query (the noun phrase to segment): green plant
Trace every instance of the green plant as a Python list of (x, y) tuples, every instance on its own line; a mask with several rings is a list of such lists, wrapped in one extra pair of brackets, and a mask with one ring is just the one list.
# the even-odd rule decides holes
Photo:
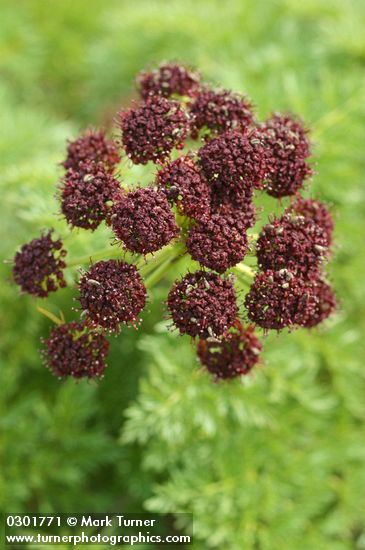
[[(363, 182), (364, 102), (362, 70), (364, 58), (363, 3), (358, 0), (302, 2), (283, 0), (275, 2), (231, 0), (222, 10), (222, 3), (214, 0), (187, 0), (124, 2), (119, 0), (53, 3), (51, 19), (48, 4), (34, 0), (4, 2), (1, 7), (1, 176), (1, 254), (11, 259), (18, 244), (37, 236), (43, 228), (53, 226), (67, 247), (70, 258), (87, 257), (90, 250), (103, 249), (111, 233), (101, 225), (94, 233), (74, 231), (69, 239), (64, 222), (55, 215), (59, 209), (52, 191), (59, 178), (65, 140), (90, 124), (109, 127), (116, 109), (129, 103), (132, 78), (143, 64), (173, 58), (199, 65), (207, 77), (226, 89), (244, 89), (257, 101), (259, 118), (266, 119), (273, 108), (298, 112), (313, 130), (315, 168), (312, 195), (332, 205), (336, 224), (336, 247), (331, 269), (331, 282), (341, 298), (337, 315), (320, 329), (266, 337), (262, 367), (242, 384), (211, 385), (210, 377), (197, 367), (191, 344), (163, 330), (161, 304), (174, 280), (187, 272), (184, 259), (154, 287), (154, 301), (149, 304), (138, 332), (124, 329), (120, 338), (110, 338), (109, 366), (102, 383), (92, 387), (88, 381), (58, 383), (41, 364), (38, 351), (40, 336), (48, 337), (51, 322), (37, 311), (33, 298), (19, 297), (17, 288), (9, 281), (9, 265), (2, 265), (1, 306), (1, 418), (3, 466), (0, 475), (2, 508), (7, 511), (139, 511), (148, 502), (149, 510), (194, 510), (196, 548), (239, 547), (269, 549), (360, 549), (364, 547), (362, 494), (364, 402), (363, 338), (364, 300), (363, 224), (365, 199)], [(52, 298), (52, 313), (73, 319), (72, 294), (67, 288)], [(154, 169), (121, 164), (121, 178), (146, 184), (154, 178)], [(276, 200), (263, 196), (261, 206), (268, 211), (277, 210)], [(74, 270), (66, 271), (69, 288), (77, 281)], [(117, 443), (119, 430), (124, 434), (122, 444)], [(263, 429), (263, 417), (270, 419)]]
[[(266, 330), (290, 327), (314, 327), (329, 317), (336, 307), (336, 300), (329, 284), (324, 281), (323, 261), (329, 258), (332, 243), (333, 223), (330, 211), (319, 201), (297, 197), (313, 172), (307, 160), (311, 153), (307, 129), (293, 116), (276, 114), (263, 123), (256, 121), (249, 100), (243, 96), (202, 86), (199, 75), (181, 65), (165, 64), (151, 72), (144, 72), (137, 80), (142, 103), (119, 113), (120, 143), (107, 138), (104, 132), (89, 129), (75, 141), (68, 142), (65, 171), (58, 190), (61, 211), (70, 227), (95, 231), (103, 221), (112, 229), (116, 240), (135, 263), (129, 264), (118, 247), (89, 253), (89, 269), (83, 272), (78, 285), (81, 319), (68, 324), (43, 308), (37, 308), (58, 324), (45, 342), (44, 358), (55, 375), (93, 378), (103, 376), (108, 345), (102, 331), (119, 332), (121, 325), (135, 324), (146, 304), (147, 294), (186, 252), (190, 254), (189, 271), (198, 262), (203, 269), (187, 274), (170, 289), (166, 303), (173, 322), (180, 333), (199, 338), (198, 355), (202, 364), (218, 379), (228, 379), (247, 374), (257, 364), (262, 347), (251, 326), (244, 328), (239, 317), (245, 319), (245, 314), (239, 311), (233, 273), (237, 273), (242, 287), (247, 286), (247, 278), (255, 277), (244, 301), (249, 321)], [(23, 292), (42, 298), (67, 285), (62, 270), (81, 266), (85, 258), (67, 260), (61, 239), (53, 240), (51, 231), (21, 247), (14, 257), (13, 277)], [(270, 218), (257, 237), (247, 232), (257, 221), (253, 195), (255, 188), (277, 198), (292, 197), (296, 198), (280, 217)], [(115, 170), (124, 155), (136, 165), (145, 165), (151, 160), (160, 168), (153, 184), (137, 189), (122, 187)], [(195, 142), (202, 135), (203, 145), (193, 152), (194, 142), (187, 143), (188, 151), (174, 160), (170, 159), (172, 152), (183, 148), (189, 134)], [(251, 248), (256, 250), (259, 273), (243, 261)], [(135, 262), (133, 254), (141, 255)]]

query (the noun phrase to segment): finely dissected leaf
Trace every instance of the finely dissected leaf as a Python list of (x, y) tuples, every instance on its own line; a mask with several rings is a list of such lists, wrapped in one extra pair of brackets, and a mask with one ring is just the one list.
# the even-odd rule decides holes
[[(170, 283), (186, 271), (184, 258), (158, 289), (139, 333), (150, 335), (138, 348), (135, 330), (124, 330), (119, 341), (111, 340), (111, 361), (102, 386), (54, 381), (38, 360), (38, 338), (48, 334), (50, 323), (8, 283), (11, 268), (2, 264), (1, 307), (1, 424), (5, 461), (0, 477), (0, 493), (7, 511), (137, 511), (144, 505), (154, 511), (193, 510), (196, 549), (225, 548), (232, 550), (360, 550), (365, 548), (364, 513), (364, 371), (363, 356), (364, 283), (363, 236), (364, 203), (364, 61), (363, 2), (281, 0), (273, 2), (231, 0), (225, 8), (216, 0), (101, 2), (97, 0), (53, 3), (51, 19), (48, 3), (32, 0), (21, 3), (3, 2), (1, 21), (0, 151), (1, 221), (1, 245), (4, 258), (11, 258), (15, 247), (51, 224), (63, 237), (67, 232), (52, 191), (62, 172), (56, 165), (63, 160), (66, 138), (75, 136), (88, 124), (109, 126), (116, 106), (128, 102), (132, 79), (142, 65), (177, 58), (200, 66), (209, 79), (227, 88), (243, 89), (258, 102), (260, 119), (269, 115), (273, 109), (297, 111), (315, 130), (314, 194), (333, 205), (337, 230), (331, 279), (340, 298), (340, 312), (326, 327), (308, 334), (283, 335), (279, 344), (274, 334), (265, 340), (265, 363), (245, 384), (213, 385), (195, 362), (190, 342), (154, 332)], [(102, 249), (112, 234), (101, 226), (95, 233), (75, 232), (66, 240), (70, 259)], [(155, 167), (129, 166), (127, 162), (120, 167), (124, 183), (150, 184), (155, 174)], [(68, 289), (53, 304), (69, 319), (74, 318)], [(271, 197), (256, 198), (266, 208), (273, 209)], [(69, 274), (68, 285), (74, 283), (78, 275)]]

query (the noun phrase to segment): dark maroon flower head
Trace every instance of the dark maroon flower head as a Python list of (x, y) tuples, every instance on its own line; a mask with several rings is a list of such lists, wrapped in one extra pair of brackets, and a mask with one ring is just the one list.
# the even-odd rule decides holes
[(174, 323), (179, 330), (181, 334), (187, 334), (193, 337), (207, 338), (222, 335), (232, 326), (237, 316), (238, 310), (235, 291), (232, 283), (229, 278), (223, 278), (212, 272), (198, 271), (185, 276), (179, 281), (175, 282), (169, 293), (167, 304)]
[(90, 324), (95, 327), (99, 326), (111, 331), (119, 332), (120, 324), (134, 324), (138, 315), (144, 308), (146, 301), (146, 289), (136, 267), (127, 263), (118, 260), (98, 261), (81, 278), (79, 286), (80, 294), (79, 300)]
[(327, 242), (327, 246), (330, 246), (332, 242), (332, 237), (334, 226), (334, 224), (332, 216), (326, 205), (319, 201), (311, 199), (305, 199), (299, 196), (286, 211), (293, 212), (306, 218), (311, 219), (320, 227), (324, 234)]
[(176, 204), (180, 213), (194, 219), (198, 220), (209, 214), (210, 208), (210, 188), (207, 181), (191, 158), (187, 156), (183, 156), (171, 162), (157, 173), (157, 183), (160, 188), (163, 189), (169, 201)]
[(271, 160), (267, 180), (265, 185), (265, 189), (269, 195), (278, 198), (295, 195), (299, 189), (303, 186), (305, 180), (313, 174), (312, 170), (305, 160), (310, 156), (310, 144), (307, 136), (308, 132), (300, 121), (293, 117), (286, 115), (274, 114), (271, 118), (259, 126), (258, 130), (263, 138), (266, 145), (271, 152)]
[(70, 322), (66, 324), (61, 324), (53, 328), (48, 339), (44, 340), (45, 348), (43, 353), (47, 366), (55, 376), (60, 377), (72, 376), (77, 379), (84, 378), (98, 378), (102, 376), (106, 367), (105, 360), (107, 356), (109, 348), (109, 344), (105, 337), (98, 332), (87, 327), (85, 323)]
[(199, 131), (205, 128), (213, 134), (219, 134), (228, 130), (237, 130), (241, 131), (246, 129), (253, 123), (253, 117), (252, 106), (249, 100), (242, 95), (225, 90), (213, 90), (205, 87), (197, 96), (190, 106), (190, 112), (192, 119), (192, 135), (193, 139), (198, 139)]
[(193, 259), (198, 262), (203, 266), (218, 272), (222, 273), (242, 260), (247, 252), (248, 242), (246, 230), (241, 227), (240, 218), (229, 215), (212, 214), (205, 222), (199, 222), (190, 229), (187, 241), (187, 248)]
[(161, 64), (156, 70), (150, 71), (143, 71), (136, 78), (138, 90), (142, 98), (146, 101), (150, 96), (159, 95), (167, 98), (175, 94), (181, 96), (185, 96), (194, 97), (198, 92), (200, 85), (200, 75), (196, 72), (180, 64)]
[(288, 213), (274, 220), (263, 228), (258, 238), (256, 247), (259, 269), (266, 270), (270, 269), (277, 270), (285, 268), (307, 277), (316, 276), (322, 261), (326, 256), (328, 252), (327, 245), (327, 239), (320, 227), (313, 220), (294, 214)]
[(119, 113), (120, 121), (120, 126), (122, 133), (122, 142), (128, 157), (136, 164), (145, 164), (149, 161), (158, 162), (164, 162), (170, 155), (173, 148), (182, 148), (188, 131), (189, 123), (189, 119), (187, 114), (182, 108), (178, 102), (169, 100), (159, 96), (152, 96), (141, 106)]
[(314, 294), (312, 284), (299, 277), (286, 269), (278, 271), (269, 270), (265, 272), (257, 274), (253, 283), (245, 299), (245, 306), (248, 312), (248, 317), (250, 321), (267, 330), (272, 329), (280, 330), (285, 327), (300, 326), (305, 326), (307, 320), (313, 316), (316, 309), (317, 300)]
[(337, 304), (336, 302), (336, 298), (332, 289), (326, 282), (320, 279), (318, 279), (313, 282), (313, 288), (314, 294), (317, 300), (315, 309), (313, 313), (306, 321), (303, 325), (306, 328), (311, 328), (318, 325), (326, 319), (333, 313), (335, 312)]
[(215, 184), (234, 189), (238, 191), (245, 189), (261, 188), (267, 171), (267, 164), (268, 160), (267, 151), (255, 129), (244, 133), (233, 131), (227, 132), (206, 143), (199, 151), (198, 154), (203, 171), (211, 184)]
[(200, 361), (214, 377), (215, 380), (225, 380), (248, 374), (259, 361), (259, 356), (262, 350), (262, 344), (255, 335), (253, 326), (243, 327), (240, 321), (236, 320), (234, 324), (224, 337), (217, 339), (203, 339), (199, 340), (197, 350)]
[(235, 225), (240, 227), (240, 231), (245, 231), (256, 223), (256, 208), (253, 202), (253, 193), (252, 189), (233, 189), (221, 186), (221, 185), (213, 184), (211, 190), (211, 213), (227, 217), (233, 217), (235, 220)]
[(163, 192), (149, 187), (139, 189), (130, 192), (126, 195), (121, 197), (119, 201), (114, 204), (111, 218), (112, 228), (117, 238), (123, 242), (127, 250), (142, 254), (152, 253), (160, 249), (167, 244), (178, 235), (179, 229), (175, 221), (175, 217)]
[(91, 129), (87, 129), (84, 134), (74, 141), (69, 141), (68, 143), (66, 160), (62, 164), (66, 170), (72, 169), (77, 171), (80, 163), (87, 163), (94, 162), (103, 164), (106, 170), (113, 171), (116, 164), (120, 163), (120, 157), (116, 143), (112, 140), (106, 138), (104, 131), (95, 131)]
[(119, 181), (110, 172), (106, 170), (103, 164), (87, 163), (82, 163), (77, 170), (70, 169), (62, 180), (59, 192), (61, 204), (61, 210), (67, 221), (71, 226), (94, 230), (99, 226), (102, 221), (106, 219), (110, 211), (110, 202), (116, 200), (121, 192)]
[(22, 292), (43, 298), (47, 296), (49, 292), (55, 292), (58, 288), (67, 286), (63, 274), (63, 269), (67, 266), (63, 259), (67, 253), (62, 247), (62, 240), (52, 240), (52, 230), (21, 247), (20, 251), (15, 254), (13, 269), (13, 276), (14, 280), (20, 287)]

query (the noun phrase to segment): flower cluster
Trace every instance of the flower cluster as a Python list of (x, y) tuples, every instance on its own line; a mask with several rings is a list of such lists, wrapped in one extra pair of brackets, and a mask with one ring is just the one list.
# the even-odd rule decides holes
[(263, 270), (278, 270), (286, 268), (297, 274), (307, 277), (313, 276), (316, 277), (322, 262), (328, 253), (327, 242), (327, 237), (322, 228), (313, 221), (313, 219), (290, 212), (274, 220), (270, 223), (264, 226), (258, 238), (256, 246), (258, 265)]
[(262, 272), (257, 275), (245, 300), (249, 319), (266, 330), (300, 326), (308, 328), (314, 327), (331, 315), (336, 307), (336, 300), (331, 287), (324, 281), (323, 266), (330, 253), (329, 247), (332, 237), (333, 222), (329, 212), (321, 202), (308, 199), (297, 198), (281, 217), (274, 219), (263, 228), (257, 240), (256, 247), (258, 266)]
[(67, 170), (72, 169), (77, 171), (81, 163), (90, 162), (101, 163), (108, 171), (113, 171), (115, 166), (120, 162), (120, 155), (116, 144), (112, 139), (107, 139), (104, 131), (95, 131), (89, 129), (77, 139), (68, 143), (66, 160), (61, 164)]
[(239, 320), (237, 320), (222, 339), (200, 339), (198, 343), (197, 350), (198, 356), (202, 364), (213, 376), (215, 380), (227, 380), (239, 376), (248, 374), (259, 361), (259, 357), (262, 350), (262, 344), (256, 336), (254, 332), (254, 328), (251, 324), (245, 328)]
[(310, 155), (310, 144), (307, 136), (308, 132), (299, 120), (288, 115), (275, 114), (268, 120), (259, 126), (258, 130), (264, 143), (268, 148), (270, 152), (270, 165), (265, 185), (267, 193), (272, 196), (278, 198), (295, 195), (299, 189), (301, 189), (306, 179), (310, 177), (313, 173), (306, 160)]
[(304, 328), (311, 328), (316, 326), (330, 316), (336, 310), (336, 299), (333, 291), (330, 285), (320, 278), (319, 278), (312, 283), (312, 292), (315, 298), (316, 303), (314, 312), (307, 318), (303, 324)]
[(205, 221), (194, 225), (189, 232), (187, 242), (187, 248), (192, 258), (203, 266), (218, 272), (222, 273), (231, 267), (242, 261), (247, 251), (248, 243), (247, 232), (241, 227), (239, 217), (228, 215), (213, 214)]
[(83, 162), (76, 169), (70, 168), (62, 179), (59, 191), (61, 206), (61, 211), (68, 223), (73, 227), (79, 227), (85, 229), (95, 230), (105, 218), (106, 219), (110, 210), (110, 204), (117, 199), (121, 192), (119, 181), (106, 169), (102, 163)]
[(326, 242), (326, 246), (331, 246), (334, 227), (333, 219), (329, 210), (324, 204), (317, 200), (301, 198), (299, 195), (289, 208), (288, 211), (293, 212), (304, 217), (304, 218), (311, 219), (322, 231), (322, 235)]
[(236, 301), (236, 293), (232, 281), (228, 278), (223, 278), (213, 272), (197, 271), (188, 274), (174, 284), (169, 293), (167, 303), (172, 318), (175, 325), (179, 330), (181, 334), (187, 334), (193, 337), (197, 336), (206, 338), (223, 335), (232, 325), (237, 317), (238, 309)]
[(80, 294), (79, 301), (89, 323), (95, 327), (99, 326), (111, 331), (119, 332), (121, 323), (134, 324), (139, 314), (144, 308), (146, 301), (146, 289), (140, 276), (135, 266), (118, 260), (109, 260), (107, 261), (100, 261), (93, 265), (81, 278), (79, 286)]
[(84, 378), (100, 378), (104, 372), (106, 367), (105, 360), (107, 356), (109, 348), (109, 344), (104, 335), (87, 327), (86, 323), (73, 321), (73, 322), (61, 324), (52, 329), (50, 336), (44, 342), (45, 348), (43, 352), (44, 358), (47, 366), (56, 377), (64, 377), (71, 376), (77, 379)]
[(193, 97), (199, 92), (200, 86), (200, 77), (197, 72), (178, 64), (168, 64), (161, 64), (156, 70), (148, 71), (143, 71), (138, 75), (136, 80), (139, 93), (143, 100), (147, 100), (150, 96), (159, 95), (168, 98), (174, 95)]
[(305, 323), (313, 316), (316, 309), (316, 300), (313, 293), (311, 284), (303, 279), (295, 276), (292, 272), (286, 269), (276, 271), (268, 270), (258, 274), (248, 293), (245, 298), (245, 303), (250, 321), (267, 330), (272, 329), (279, 330), (285, 327), (294, 325), (305, 326)]
[(156, 181), (159, 187), (164, 191), (169, 202), (176, 205), (178, 210), (181, 214), (193, 219), (197, 220), (201, 219), (209, 214), (211, 207), (211, 191), (208, 182), (191, 157), (187, 156), (182, 156), (174, 161), (170, 162), (158, 172)]
[(233, 93), (226, 90), (220, 90), (216, 91), (209, 88), (205, 87), (200, 92), (190, 106), (190, 114), (192, 118), (192, 129), (191, 134), (194, 140), (198, 138), (200, 130), (205, 129), (211, 134), (219, 134), (229, 130), (238, 130), (242, 131), (251, 126), (253, 122), (253, 116), (251, 103), (248, 99), (238, 94)]
[(151, 97), (142, 105), (119, 113), (119, 123), (122, 134), (122, 143), (128, 157), (136, 164), (145, 164), (149, 161), (162, 162), (168, 158), (173, 148), (182, 148), (188, 132), (188, 116), (179, 103), (157, 95)]
[(113, 230), (116, 236), (124, 245), (127, 250), (144, 255), (150, 253), (158, 251), (178, 235), (179, 229), (164, 193), (149, 187), (138, 189), (120, 197), (113, 206), (111, 220)]
[(270, 155), (264, 144), (260, 134), (256, 129), (250, 129), (245, 132), (229, 131), (222, 134), (208, 142), (199, 150), (198, 154), (201, 167), (208, 180), (215, 183), (219, 186), (229, 188), (238, 191), (243, 189), (262, 188), (269, 165)]
[(54, 292), (60, 287), (65, 287), (66, 283), (63, 274), (63, 270), (66, 266), (64, 259), (67, 253), (60, 239), (56, 240), (52, 240), (52, 231), (47, 232), (49, 233), (44, 234), (21, 247), (20, 251), (15, 254), (13, 269), (13, 276), (14, 280), (20, 287), (23, 292), (42, 298), (48, 296), (49, 292)]
[[(68, 323), (60, 321), (45, 342), (44, 358), (54, 375), (93, 378), (103, 375), (108, 348), (107, 333), (118, 333), (127, 325), (137, 326), (147, 300), (147, 291), (177, 265), (176, 272), (185, 267), (165, 297), (168, 313), (177, 331), (197, 341), (197, 354), (201, 364), (217, 380), (226, 380), (249, 374), (259, 362), (262, 345), (255, 333), (257, 327), (266, 331), (302, 327), (311, 329), (329, 317), (336, 308), (336, 298), (323, 269), (332, 252), (333, 220), (327, 206), (316, 200), (299, 195), (312, 173), (309, 161), (311, 149), (308, 131), (300, 120), (291, 115), (275, 114), (263, 122), (255, 121), (251, 102), (245, 96), (221, 89), (216, 90), (201, 82), (199, 74), (184, 65), (166, 63), (154, 70), (141, 72), (136, 79), (141, 101), (117, 115), (119, 137), (115, 142), (102, 131), (88, 129), (76, 140), (68, 143), (58, 193), (60, 212), (70, 226), (93, 231), (105, 220), (111, 244), (121, 243), (107, 253), (90, 251), (90, 266), (80, 273), (78, 285), (79, 319)], [(23, 246), (14, 258), (13, 277), (22, 291), (43, 298), (64, 285), (65, 251), (60, 240), (52, 240), (50, 232)], [(141, 165), (151, 162), (159, 166), (148, 185), (121, 185), (117, 169), (120, 159)], [(255, 200), (266, 193), (280, 200), (290, 196), (290, 204), (279, 213), (269, 215), (258, 236), (250, 231), (263, 208), (256, 209)], [(129, 254), (138, 255), (135, 265), (124, 261)], [(191, 148), (178, 153), (189, 138)], [(69, 263), (69, 270), (78, 263), (74, 260)], [(92, 255), (100, 260), (93, 264)]]

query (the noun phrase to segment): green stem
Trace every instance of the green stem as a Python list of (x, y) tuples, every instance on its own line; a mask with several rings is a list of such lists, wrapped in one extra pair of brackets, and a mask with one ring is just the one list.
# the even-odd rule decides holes
[(182, 254), (185, 250), (185, 242), (181, 241), (173, 245), (168, 245), (156, 253), (149, 254), (144, 257), (140, 255), (134, 255), (116, 247), (115, 248), (109, 247), (91, 253), (71, 260), (67, 262), (67, 267), (70, 268), (90, 263), (92, 261), (114, 258), (120, 256), (120, 259), (122, 259), (136, 263), (143, 273), (146, 274), (153, 269), (155, 265), (161, 262), (163, 258), (171, 255), (175, 257), (176, 254)]
[(233, 271), (238, 271), (238, 272), (247, 276), (250, 278), (254, 278), (256, 273), (252, 268), (242, 263), (238, 263), (233, 269)]
[(83, 256), (79, 257), (67, 262), (67, 266), (68, 268), (86, 264), (91, 262), (90, 261), (105, 259), (113, 258), (115, 257), (122, 256), (123, 252), (120, 248), (115, 248), (107, 247), (109, 248), (102, 249)]
[(161, 280), (165, 273), (170, 270), (171, 264), (171, 260), (167, 259), (154, 270), (145, 280), (145, 284), (146, 288), (150, 289)]
[[(181, 240), (174, 244), (166, 246), (155, 254), (149, 254), (150, 262), (146, 262), (146, 257), (139, 256), (136, 264), (145, 282), (146, 287), (150, 289), (157, 284), (170, 269), (173, 263), (186, 252), (185, 242)], [(92, 259), (108, 259), (119, 254), (121, 250), (112, 250), (108, 248), (96, 252), (92, 254), (78, 258), (68, 263), (68, 267), (71, 267), (87, 263)], [(61, 312), (61, 318), (56, 317), (53, 313), (41, 307), (37, 307), (37, 310), (58, 325), (66, 322)]]
[[(120, 256), (135, 263), (140, 270), (142, 276), (146, 277), (151, 273), (149, 280), (159, 280), (160, 276), (165, 273), (167, 267), (173, 260), (186, 251), (186, 246), (184, 240), (179, 240), (177, 243), (168, 245), (163, 248), (155, 254), (149, 254), (145, 257), (141, 256), (134, 256), (116, 247), (114, 248), (108, 247), (74, 259), (67, 263), (68, 268), (83, 265), (92, 261), (114, 258)], [(255, 271), (247, 265), (240, 263), (235, 266), (232, 270), (251, 278), (255, 277)], [(256, 235), (249, 236), (254, 239)]]
[(59, 325), (65, 322), (65, 321), (62, 311), (61, 313), (61, 317), (59, 318), (51, 312), (42, 307), (38, 306), (37, 307), (37, 311), (51, 320), (56, 324)]
[(178, 258), (184, 254), (186, 250), (185, 245), (181, 240), (179, 243), (169, 250), (169, 255), (165, 258), (164, 256), (163, 258), (159, 257), (158, 265), (155, 270), (152, 271), (148, 277), (146, 277), (146, 272), (141, 269), (141, 273), (145, 278), (145, 283), (147, 288), (151, 288), (161, 280), (166, 273), (170, 270), (172, 265)]
[(171, 258), (178, 254), (182, 252), (180, 245), (180, 242), (173, 245), (169, 244), (162, 249), (154, 254), (150, 254), (146, 257), (141, 258), (137, 265), (142, 276), (145, 277), (168, 258)]

